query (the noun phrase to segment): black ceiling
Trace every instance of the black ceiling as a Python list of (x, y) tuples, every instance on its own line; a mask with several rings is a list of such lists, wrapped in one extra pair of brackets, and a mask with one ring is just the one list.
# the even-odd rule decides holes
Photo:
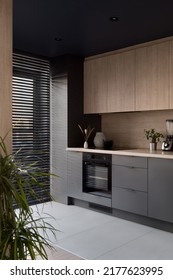
[[(173, 0), (13, 0), (13, 28), (13, 42), (15, 50), (23, 51), (48, 57), (54, 57), (65, 54), (71, 54), (85, 57), (149, 41), (173, 35)], [(109, 18), (113, 16), (118, 17), (118, 21), (111, 21)]]

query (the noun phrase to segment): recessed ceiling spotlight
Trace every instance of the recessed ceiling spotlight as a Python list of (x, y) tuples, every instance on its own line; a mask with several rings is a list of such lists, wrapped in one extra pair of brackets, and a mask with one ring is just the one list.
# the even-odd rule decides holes
[(110, 20), (115, 22), (116, 21), (120, 20), (118, 18), (118, 17), (113, 16), (109, 18), (111, 19)]
[(58, 42), (62, 41), (62, 38), (60, 37), (55, 37), (54, 40)]

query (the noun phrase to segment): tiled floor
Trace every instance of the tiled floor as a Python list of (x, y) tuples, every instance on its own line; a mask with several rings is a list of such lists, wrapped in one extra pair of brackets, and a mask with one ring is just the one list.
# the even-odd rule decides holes
[(54, 202), (38, 205), (39, 212), (41, 212), (43, 217), (49, 214), (53, 216), (46, 220), (56, 227), (59, 231), (56, 234), (56, 239), (50, 234), (50, 238), (54, 245), (73, 253), (78, 256), (84, 259), (97, 259), (114, 260), (118, 259), (120, 260), (125, 259), (130, 260), (138, 259), (173, 260), (173, 234), (135, 223), (117, 218), (110, 215), (100, 213), (71, 205), (66, 205)]

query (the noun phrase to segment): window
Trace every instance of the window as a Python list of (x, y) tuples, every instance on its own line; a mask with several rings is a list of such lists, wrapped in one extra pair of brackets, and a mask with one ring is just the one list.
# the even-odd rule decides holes
[[(37, 162), (38, 167), (40, 168), (42, 172), (49, 172), (50, 164), (49, 148), (50, 146), (50, 117), (49, 119), (50, 111), (50, 79), (49, 62), (46, 60), (35, 58), (29, 56), (18, 54), (13, 54), (13, 97), (12, 101), (13, 107), (12, 113), (13, 119), (13, 152), (19, 160), (25, 159), (27, 164)], [(37, 201), (28, 195), (30, 204), (47, 201), (49, 199), (50, 183), (48, 178), (43, 177), (45, 187), (44, 189), (33, 186), (33, 188), (37, 195)]]

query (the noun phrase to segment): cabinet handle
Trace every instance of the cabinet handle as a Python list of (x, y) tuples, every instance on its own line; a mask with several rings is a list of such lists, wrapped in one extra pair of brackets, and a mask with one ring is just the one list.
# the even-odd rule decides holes
[(131, 192), (136, 192), (136, 190), (132, 189), (126, 189)]

